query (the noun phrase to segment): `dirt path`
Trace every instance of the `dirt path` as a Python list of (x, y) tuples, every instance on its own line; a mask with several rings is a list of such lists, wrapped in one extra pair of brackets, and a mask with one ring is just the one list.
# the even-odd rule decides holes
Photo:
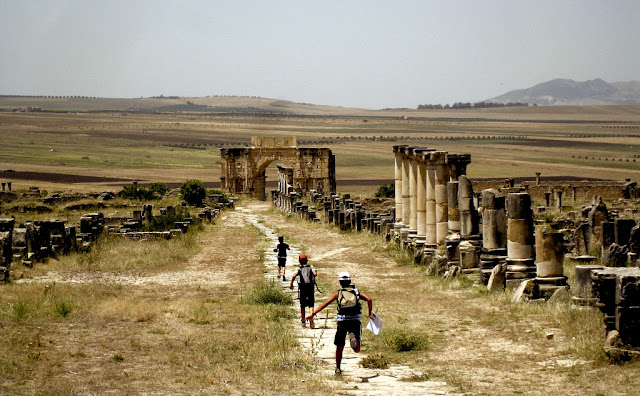
[[(338, 382), (337, 385), (343, 394), (356, 395), (447, 395), (446, 383), (436, 381), (408, 382), (401, 379), (419, 375), (421, 374), (405, 366), (391, 366), (387, 369), (369, 369), (361, 367), (359, 363), (364, 356), (351, 351), (349, 347), (345, 348), (342, 363), (343, 378), (334, 377), (335, 359), (335, 348), (333, 341), (336, 325), (336, 317), (332, 307), (328, 307), (317, 316), (315, 329), (301, 326), (298, 313), (291, 325), (296, 333), (302, 346), (321, 361), (320, 372), (330, 380)], [(261, 230), (270, 244), (264, 253), (267, 270), (265, 276), (281, 283), (282, 287), (288, 291), (291, 277), (296, 267), (296, 258), (300, 253), (300, 247), (291, 244), (291, 250), (288, 261), (288, 274), (285, 282), (277, 276), (277, 256), (271, 246), (276, 246), (278, 235), (265, 219), (264, 211), (266, 205), (255, 202), (251, 202), (238, 209), (245, 217), (249, 223)], [(317, 254), (313, 254), (315, 262), (342, 254), (350, 250), (350, 246), (343, 246)]]

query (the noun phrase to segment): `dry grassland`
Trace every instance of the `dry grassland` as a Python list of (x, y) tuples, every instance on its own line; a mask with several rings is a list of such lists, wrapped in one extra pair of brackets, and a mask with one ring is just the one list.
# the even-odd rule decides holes
[(51, 395), (74, 394), (288, 394), (294, 390), (310, 394), (330, 394), (332, 389), (313, 376), (311, 358), (300, 351), (286, 323), (294, 314), (288, 309), (248, 304), (246, 298), (253, 285), (263, 277), (261, 235), (232, 212), (225, 215), (219, 224), (206, 228), (203, 232), (176, 240), (141, 243), (129, 241), (104, 240), (91, 253), (74, 255), (37, 265), (33, 270), (16, 268), (25, 278), (2, 287), (0, 295), (0, 351), (0, 393)]
[[(341, 233), (332, 227), (313, 225), (295, 218), (284, 218), (273, 210), (263, 210), (266, 221), (289, 241), (300, 247), (319, 271), (319, 279), (326, 296), (337, 287), (337, 274), (345, 269), (351, 273), (356, 285), (374, 299), (374, 311), (385, 320), (383, 334), (377, 337), (364, 331), (362, 355), (384, 354), (394, 364), (407, 365), (423, 373), (417, 380), (445, 380), (451, 392), (478, 395), (512, 394), (561, 395), (591, 394), (596, 395), (635, 394), (640, 385), (640, 365), (636, 363), (618, 364), (609, 361), (602, 351), (604, 336), (601, 313), (595, 309), (581, 309), (569, 304), (512, 304), (510, 292), (490, 294), (483, 288), (473, 287), (464, 277), (449, 281), (427, 276), (423, 267), (413, 265), (408, 257), (394, 245), (388, 245), (377, 236), (353, 233)], [(426, 338), (429, 346), (426, 351), (396, 352), (388, 346), (389, 335), (399, 332)], [(570, 274), (574, 268), (567, 267), (565, 271)]]

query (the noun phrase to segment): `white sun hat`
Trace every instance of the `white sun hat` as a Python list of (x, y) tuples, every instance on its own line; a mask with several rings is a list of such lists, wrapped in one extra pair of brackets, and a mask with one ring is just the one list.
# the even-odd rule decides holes
[(339, 281), (346, 280), (351, 280), (350, 275), (347, 271), (339, 273), (338, 277)]

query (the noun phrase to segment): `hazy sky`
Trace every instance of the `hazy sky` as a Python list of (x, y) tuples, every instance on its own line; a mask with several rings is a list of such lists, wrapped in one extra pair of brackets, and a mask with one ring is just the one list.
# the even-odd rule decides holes
[(45, 95), (75, 95), (108, 97), (240, 95), (270, 97), (308, 103), (373, 108), (415, 107), (419, 104), (479, 101), (555, 78), (567, 78), (582, 81), (600, 77), (609, 82), (640, 80), (640, 1), (545, 0), (471, 1), (375, 1), (303, 1), (237, 1), (35, 0), (0, 0), (0, 94)]

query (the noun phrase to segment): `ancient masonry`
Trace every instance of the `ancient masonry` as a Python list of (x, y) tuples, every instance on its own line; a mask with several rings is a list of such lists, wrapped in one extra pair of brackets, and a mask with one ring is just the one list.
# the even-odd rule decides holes
[(248, 194), (260, 200), (266, 200), (265, 186), (266, 182), (265, 172), (270, 163), (281, 160), (290, 170), (291, 187), (300, 194), (305, 194), (312, 190), (327, 194), (336, 191), (335, 168), (335, 157), (329, 148), (301, 148), (297, 146), (296, 137), (252, 137), (252, 147), (246, 148), (221, 148), (221, 187), (223, 192), (237, 194)]
[[(9, 270), (12, 264), (16, 265), (21, 264), (31, 268), (35, 263), (63, 254), (74, 252), (88, 251), (95, 240), (104, 233), (108, 235), (140, 240), (158, 239), (169, 239), (184, 234), (193, 222), (193, 218), (185, 218), (180, 221), (174, 222), (174, 228), (169, 231), (153, 232), (141, 231), (144, 225), (149, 224), (155, 216), (173, 215), (175, 208), (171, 206), (159, 209), (159, 213), (153, 214), (155, 205), (145, 204), (141, 210), (133, 210), (132, 217), (127, 218), (119, 217), (105, 217), (102, 212), (89, 213), (82, 216), (79, 225), (68, 225), (62, 220), (36, 221), (27, 221), (15, 228), (15, 219), (0, 219), (0, 281), (8, 282), (10, 278)], [(203, 222), (212, 222), (225, 207), (233, 206), (233, 203), (222, 203), (219, 194), (208, 197), (212, 201), (212, 207), (204, 207), (197, 216)]]
[[(611, 204), (615, 209), (609, 210), (599, 196), (592, 197), (590, 204), (582, 205), (580, 210), (566, 211), (562, 201), (564, 191), (577, 191), (571, 186), (545, 185), (537, 173), (535, 187), (528, 184), (517, 185), (509, 178), (501, 185), (474, 193), (472, 181), (465, 176), (471, 159), (469, 154), (451, 154), (433, 149), (394, 145), (395, 169), (395, 201), (367, 199), (363, 202), (352, 200), (349, 194), (324, 194), (311, 189), (307, 195), (294, 190), (290, 168), (278, 167), (278, 188), (271, 191), (273, 204), (282, 210), (310, 221), (336, 225), (343, 230), (366, 231), (381, 234), (388, 240), (394, 240), (413, 255), (416, 262), (426, 266), (428, 272), (449, 277), (462, 273), (493, 290), (510, 290), (514, 292), (513, 302), (551, 299), (569, 290), (563, 267), (565, 257), (575, 263), (574, 304), (596, 306), (604, 311), (608, 350), (623, 347), (626, 354), (640, 349), (640, 273), (638, 255), (640, 251), (640, 231), (637, 208), (639, 202), (637, 184), (629, 180), (621, 184), (608, 183), (606, 193), (617, 198)], [(537, 197), (544, 196), (543, 206), (534, 206), (529, 190), (535, 189)], [(578, 200), (574, 192), (568, 198), (575, 206)], [(602, 263), (597, 262), (594, 252), (602, 255)], [(585, 192), (584, 182), (577, 182)]]

